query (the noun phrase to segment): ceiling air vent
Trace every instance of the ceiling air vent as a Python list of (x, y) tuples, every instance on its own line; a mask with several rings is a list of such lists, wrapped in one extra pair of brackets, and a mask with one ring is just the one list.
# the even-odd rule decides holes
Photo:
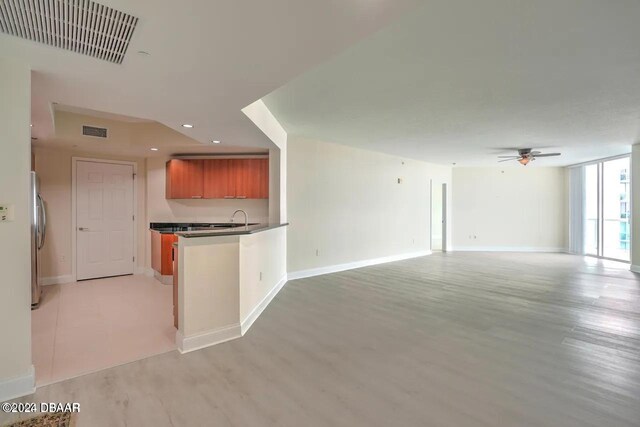
[(102, 128), (90, 126), (83, 125), (82, 128), (82, 132), (84, 136), (89, 136), (103, 138), (107, 138), (107, 130), (106, 128)]
[(0, 31), (21, 38), (68, 50), (118, 64), (122, 63), (138, 20), (136, 17), (90, 0), (0, 0)]

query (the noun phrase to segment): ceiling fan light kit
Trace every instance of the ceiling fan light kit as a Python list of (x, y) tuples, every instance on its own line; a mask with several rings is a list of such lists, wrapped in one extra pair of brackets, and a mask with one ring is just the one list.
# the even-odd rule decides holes
[(532, 151), (531, 147), (525, 149), (518, 149), (518, 156), (498, 156), (498, 158), (503, 159), (498, 162), (503, 162), (513, 160), (517, 161), (524, 166), (528, 164), (532, 161), (536, 160), (537, 157), (547, 157), (558, 156), (562, 153), (543, 153), (539, 151)]

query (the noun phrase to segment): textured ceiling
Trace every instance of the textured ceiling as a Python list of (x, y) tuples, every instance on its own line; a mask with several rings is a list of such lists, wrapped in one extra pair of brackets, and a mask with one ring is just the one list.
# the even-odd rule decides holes
[[(258, 1), (193, 0), (175, 1), (140, 0), (100, 0), (104, 4), (140, 18), (123, 62), (119, 65), (0, 33), (0, 57), (26, 62), (32, 66), (32, 135), (45, 142), (54, 135), (51, 103), (157, 121), (200, 142), (216, 139), (227, 145), (270, 147), (270, 142), (240, 110), (299, 75), (388, 24), (418, 2), (411, 0), (280, 0)], [(195, 128), (187, 130), (181, 127), (182, 122), (194, 124)]]
[(496, 165), (496, 155), (512, 153), (507, 148), (531, 147), (545, 151), (562, 151), (563, 156), (538, 160), (535, 165), (565, 165), (627, 152), (640, 135), (640, 1), (560, 0), (515, 1), (509, 0), (431, 0), (380, 31), (266, 96), (263, 100), (289, 133), (433, 162), (463, 165)]

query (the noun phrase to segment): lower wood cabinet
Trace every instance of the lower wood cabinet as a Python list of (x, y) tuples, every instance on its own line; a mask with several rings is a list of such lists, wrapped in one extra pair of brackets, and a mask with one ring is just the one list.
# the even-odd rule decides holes
[(172, 244), (177, 241), (178, 237), (173, 234), (164, 234), (151, 230), (151, 250), (152, 254), (151, 265), (153, 270), (164, 276), (169, 276), (173, 275)]
[(172, 159), (167, 162), (166, 171), (166, 199), (265, 199), (269, 197), (269, 158), (253, 158), (251, 159), (215, 159), (193, 160)]

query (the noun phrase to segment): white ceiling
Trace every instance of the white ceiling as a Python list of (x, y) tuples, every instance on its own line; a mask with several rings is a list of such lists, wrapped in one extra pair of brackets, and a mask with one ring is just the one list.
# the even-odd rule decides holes
[[(250, 2), (215, 0), (156, 1), (152, 0), (100, 0), (105, 4), (140, 18), (123, 65), (117, 65), (68, 51), (42, 45), (0, 33), (0, 56), (24, 61), (32, 65), (32, 135), (46, 142), (53, 134), (52, 102), (97, 111), (157, 121), (204, 143), (212, 139), (220, 139), (225, 145), (267, 147), (272, 144), (240, 110), (244, 107), (389, 23), (418, 1), (413, 0), (275, 0)], [(179, 126), (183, 123), (195, 124), (195, 128), (187, 130)], [(146, 51), (151, 55), (139, 55), (137, 51)]]
[(496, 155), (512, 153), (507, 148), (525, 147), (562, 152), (561, 157), (540, 159), (534, 165), (565, 165), (628, 152), (631, 144), (640, 139), (640, 4), (638, 0), (543, 0), (529, 1), (495, 0), (430, 0), (380, 31), (268, 95), (263, 100), (289, 133), (433, 162), (463, 165), (496, 165)]

